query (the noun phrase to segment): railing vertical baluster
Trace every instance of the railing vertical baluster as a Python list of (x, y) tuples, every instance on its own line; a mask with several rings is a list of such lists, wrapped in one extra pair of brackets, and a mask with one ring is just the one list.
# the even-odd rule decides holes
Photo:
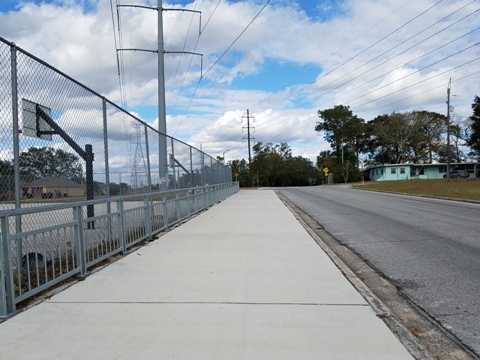
[(152, 237), (152, 216), (153, 212), (151, 208), (151, 198), (149, 197), (145, 197), (144, 200), (145, 211), (144, 218), (145, 230), (145, 234), (150, 240)]
[(8, 215), (5, 215), (0, 218), (2, 248), (0, 256), (2, 256), (1, 261), (0, 275), (0, 280), (2, 283), (0, 293), (2, 295), (2, 299), (0, 299), (0, 316), (5, 316), (15, 312), (15, 292), (12, 268), (9, 236)]
[(181, 219), (181, 213), (180, 206), (179, 193), (177, 190), (175, 193), (175, 203), (176, 211), (177, 221), (180, 221)]
[(191, 209), (190, 201), (191, 201), (190, 191), (192, 190), (188, 189), (186, 193), (186, 198), (187, 214), (187, 218), (190, 218), (191, 214), (191, 211), (193, 207), (193, 205)]
[(168, 212), (167, 195), (165, 192), (162, 196), (163, 202), (163, 207), (164, 225), (166, 230), (169, 230), (169, 225), (170, 225)]
[(120, 201), (117, 201), (117, 207), (119, 214), (119, 225), (118, 223), (119, 229), (119, 236), (120, 246), (122, 250), (122, 253), (125, 254), (127, 253), (126, 238), (125, 228), (126, 229), (125, 223), (124, 208), (124, 204), (122, 200), (118, 200)]

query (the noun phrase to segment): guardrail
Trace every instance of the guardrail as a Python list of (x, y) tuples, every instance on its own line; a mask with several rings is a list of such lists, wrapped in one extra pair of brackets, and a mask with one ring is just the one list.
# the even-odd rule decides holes
[[(145, 240), (152, 239), (155, 234), (183, 221), (218, 202), (237, 192), (239, 187), (237, 182), (163, 192), (159, 192), (70, 203), (61, 203), (50, 205), (0, 211), (0, 317), (5, 317), (15, 313), (18, 304), (52, 287), (73, 276), (85, 277), (90, 268), (114, 255), (127, 253), (129, 248)], [(23, 227), (23, 231), (17, 232), (16, 222), (28, 224), (28, 228)], [(88, 208), (94, 206), (95, 216), (88, 216)], [(49, 219), (48, 224), (43, 219)], [(50, 216), (41, 216), (46, 213)]]

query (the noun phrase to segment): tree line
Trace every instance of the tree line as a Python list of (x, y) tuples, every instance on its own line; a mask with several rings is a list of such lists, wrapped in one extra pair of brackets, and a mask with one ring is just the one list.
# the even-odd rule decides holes
[[(304, 186), (319, 184), (319, 173), (318, 169), (311, 160), (300, 156), (293, 157), (290, 146), (286, 143), (276, 144), (259, 142), (252, 147), (254, 154), (251, 164), (251, 172), (252, 182), (251, 186), (270, 186), (274, 187), (281, 186)], [(231, 161), (232, 174), (238, 174), (238, 180), (241, 186), (249, 186), (249, 166), (245, 159)]]
[[(452, 162), (464, 162), (468, 160), (480, 161), (480, 98), (476, 96), (472, 105), (473, 114), (466, 121), (454, 116), (449, 123), (450, 146), (447, 148), (447, 119), (445, 115), (428, 111), (395, 112), (378, 116), (367, 122), (353, 113), (349, 106), (337, 105), (332, 108), (317, 111), (320, 119), (316, 124), (315, 131), (322, 134), (324, 138), (331, 146), (331, 150), (321, 151), (317, 157), (316, 165), (306, 158), (292, 156), (291, 150), (288, 144), (258, 143), (253, 146), (254, 156), (251, 163), (252, 186), (302, 186), (322, 183), (324, 175), (323, 169), (328, 168), (335, 182), (359, 181), (362, 175), (361, 169), (382, 164), (446, 162), (448, 152)], [(241, 186), (249, 186), (249, 167), (246, 159), (231, 161), (232, 174), (237, 174)]]
[[(22, 183), (27, 183), (47, 177), (63, 177), (73, 181), (79, 184), (85, 184), (85, 177), (80, 158), (76, 155), (63, 150), (50, 147), (30, 147), (19, 154), (19, 161), (20, 179)], [(11, 190), (14, 188), (14, 166), (13, 161), (5, 160), (0, 160), (0, 191)], [(129, 184), (123, 183), (118, 184), (114, 183), (109, 183), (110, 195), (118, 195), (125, 194), (130, 188)], [(104, 188), (102, 183), (94, 181), (94, 192), (98, 195), (103, 194)]]
[[(384, 164), (446, 162), (448, 152), (452, 162), (463, 162), (470, 159), (478, 160), (480, 156), (480, 98), (476, 96), (472, 105), (473, 115), (466, 121), (456, 118), (450, 119), (450, 125), (447, 131), (447, 116), (435, 112), (425, 111), (396, 112), (378, 116), (372, 120), (367, 122), (353, 114), (349, 106), (337, 105), (332, 108), (318, 111), (318, 115), (321, 120), (316, 123), (315, 130), (323, 135), (325, 140), (330, 143), (332, 150), (322, 151), (317, 158), (317, 167), (322, 168), (327, 167), (334, 170), (336, 181), (356, 181), (360, 175), (359, 168)], [(448, 131), (450, 138), (449, 148), (446, 139)], [(363, 160), (360, 167), (360, 159), (361, 155)]]

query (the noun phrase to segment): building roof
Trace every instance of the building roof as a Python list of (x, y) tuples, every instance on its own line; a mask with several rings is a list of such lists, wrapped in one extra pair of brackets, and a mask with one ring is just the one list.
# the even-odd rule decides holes
[(35, 180), (29, 183), (28, 184), (29, 187), (71, 187), (69, 188), (76, 187), (84, 187), (80, 184), (66, 177), (62, 176), (56, 177), (58, 176), (49, 176), (51, 177), (47, 177)]
[[(426, 167), (437, 166), (447, 166), (447, 163), (419, 163), (421, 164), (415, 163), (400, 163), (396, 164), (384, 164), (372, 166), (367, 167), (368, 170), (371, 169), (386, 167), (410, 166), (417, 167), (423, 167), (428, 166)], [(475, 165), (475, 164), (479, 165), (480, 163), (476, 162), (464, 162), (460, 163), (456, 162), (457, 163), (450, 163), (451, 166), (466, 165)]]

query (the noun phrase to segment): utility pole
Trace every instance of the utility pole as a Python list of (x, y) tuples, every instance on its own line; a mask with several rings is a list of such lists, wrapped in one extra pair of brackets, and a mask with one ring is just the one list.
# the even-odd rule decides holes
[(158, 124), (159, 158), (159, 191), (166, 191), (168, 182), (167, 175), (168, 170), (167, 155), (167, 141), (166, 137), (167, 133), (166, 126), (166, 111), (165, 88), (164, 63), (164, 49), (163, 26), (163, 13), (162, 0), (158, 0), (157, 16), (158, 34), (157, 32), (158, 49), (157, 47), (158, 55)]
[(251, 126), (250, 125), (250, 119), (251, 117), (254, 122), (254, 117), (249, 115), (249, 111), (247, 108), (247, 115), (242, 117), (242, 121), (246, 116), (247, 121), (247, 126), (242, 127), (242, 133), (244, 128), (248, 129), (247, 130), (247, 134), (246, 138), (244, 135), (243, 139), (247, 138), (248, 142), (248, 151), (249, 171), (249, 187), (252, 187), (252, 182), (251, 161), (251, 149), (250, 140), (255, 138), (251, 136), (250, 131)]
[[(144, 6), (140, 5), (117, 5), (117, 8), (122, 7), (129, 7), (156, 10), (157, 12), (157, 49), (153, 50), (140, 49), (136, 48), (124, 49), (119, 49), (116, 51), (144, 51), (158, 54), (158, 117), (159, 169), (159, 191), (166, 191), (168, 182), (167, 141), (166, 116), (165, 84), (164, 55), (167, 53), (174, 53), (198, 55), (202, 57), (202, 68), (203, 66), (203, 55), (198, 53), (183, 51), (164, 51), (163, 24), (163, 11), (183, 11), (201, 14), (200, 11), (180, 9), (163, 9), (162, 4), (162, 0), (158, 0), (157, 7)], [(199, 36), (201, 29), (201, 21), (199, 24)]]
[(447, 182), (450, 180), (450, 164), (451, 160), (450, 149), (450, 102), (451, 82), (451, 78), (450, 78), (447, 89), (447, 141), (447, 178), (446, 176)]

